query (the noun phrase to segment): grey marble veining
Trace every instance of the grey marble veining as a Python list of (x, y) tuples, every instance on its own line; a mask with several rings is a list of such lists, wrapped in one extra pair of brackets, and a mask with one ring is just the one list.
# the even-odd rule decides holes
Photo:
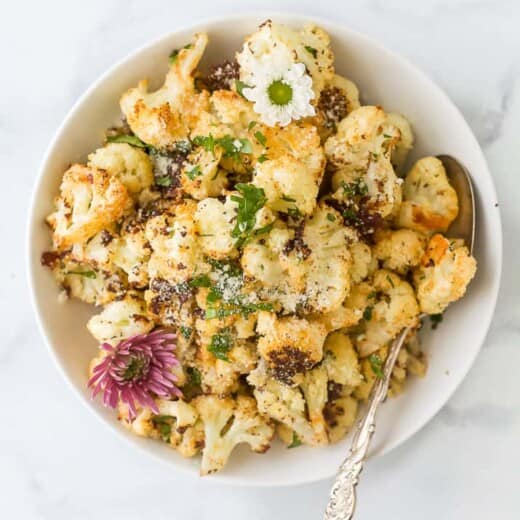
[(336, 19), (383, 42), (418, 65), (445, 89), (467, 118), (482, 145), (495, 180), (503, 218), (505, 246), (503, 282), (495, 318), (484, 347), (468, 377), (440, 414), (402, 448), (369, 463), (360, 490), (360, 519), (393, 518), (431, 520), (497, 519), (510, 520), (520, 518), (520, 376), (520, 239), (520, 3), (513, 1), (459, 0), (412, 1), (250, 0), (191, 1), (184, 4), (163, 0), (146, 1), (33, 2), (20, 0), (2, 6), (0, 53), (3, 73), (0, 100), (0, 159), (2, 179), (0, 282), (0, 394), (2, 405), (0, 437), (0, 517), (5, 519), (100, 520), (158, 518), (250, 520), (285, 519), (320, 519), (330, 485), (329, 481), (294, 488), (265, 490), (224, 488), (207, 480), (200, 482), (172, 474), (170, 469), (118, 442), (73, 396), (44, 349), (29, 306), (24, 267), (24, 235), (28, 200), (38, 166), (51, 136), (75, 100), (107, 67), (141, 44), (180, 25), (189, 23), (193, 18), (257, 8), (302, 12)]

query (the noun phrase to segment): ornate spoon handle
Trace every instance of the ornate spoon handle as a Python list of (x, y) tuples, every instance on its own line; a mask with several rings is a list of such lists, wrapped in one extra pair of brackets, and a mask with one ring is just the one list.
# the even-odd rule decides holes
[(356, 487), (358, 483), (358, 478), (362, 470), (371, 439), (375, 431), (375, 418), (378, 407), (386, 398), (390, 379), (399, 351), (409, 330), (408, 328), (402, 331), (392, 344), (384, 368), (383, 377), (377, 379), (373, 387), (365, 415), (359, 422), (353, 437), (349, 455), (341, 465), (332, 488), (325, 514), (324, 520), (349, 520), (353, 518), (356, 505)]

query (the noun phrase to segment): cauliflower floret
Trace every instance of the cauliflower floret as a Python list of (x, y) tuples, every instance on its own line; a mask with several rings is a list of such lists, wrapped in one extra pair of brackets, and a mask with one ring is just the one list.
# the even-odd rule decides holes
[(396, 172), (401, 175), (402, 170), (405, 165), (408, 155), (414, 144), (414, 137), (412, 129), (407, 119), (399, 113), (387, 113), (387, 123), (399, 129), (400, 135), (400, 139), (396, 142), (391, 154), (391, 162)]
[(396, 231), (387, 230), (379, 232), (376, 236), (376, 243), (373, 249), (374, 256), (383, 263), (383, 267), (401, 274), (405, 274), (409, 269), (418, 265), (424, 253), (426, 241), (425, 237), (419, 233), (415, 231), (407, 229), (401, 229)]
[(278, 421), (285, 425), (296, 433), (298, 439), (307, 444), (317, 446), (322, 441), (322, 437), (316, 435), (306, 416), (305, 402), (301, 390), (297, 387), (290, 387), (272, 378), (262, 363), (257, 368), (251, 372), (247, 379), (250, 384), (254, 387), (254, 396), (257, 402), (258, 409), (260, 413)]
[(438, 231), (445, 232), (458, 215), (458, 200), (456, 192), (450, 184), (443, 165), (441, 161), (434, 157), (426, 157), (417, 161), (405, 178), (403, 189), (403, 201), (398, 218), (398, 226), (403, 227), (426, 233)]
[(359, 96), (359, 92), (357, 86), (350, 80), (337, 74), (335, 74), (331, 81), (326, 84), (320, 95), (317, 106), (318, 110), (318, 114), (315, 121), (319, 129), (322, 140), (324, 140), (332, 134), (336, 129), (338, 123), (354, 110), (360, 107)]
[(158, 399), (157, 404), (160, 415), (153, 416), (151, 421), (163, 439), (179, 452), (183, 457), (192, 457), (199, 453), (204, 444), (204, 431), (203, 424), (195, 407), (181, 400), (169, 401)]
[(174, 208), (174, 214), (164, 213), (149, 220), (146, 225), (145, 235), (151, 246), (152, 252), (148, 266), (149, 274), (151, 278), (162, 278), (172, 282), (180, 282), (185, 281), (196, 273), (201, 272), (203, 263), (202, 252), (199, 246), (195, 218), (197, 205), (195, 201), (185, 199)]
[(257, 332), (260, 336), (257, 347), (260, 355), (265, 359), (272, 371), (275, 378), (288, 384), (292, 384), (294, 376), (311, 368), (321, 360), (323, 356), (322, 348), (326, 337), (326, 329), (322, 324), (295, 317), (277, 317), (275, 313), (259, 312), (257, 326)]
[(218, 90), (212, 93), (210, 100), (212, 114), (214, 115), (221, 124), (227, 126), (232, 132), (232, 134), (241, 137), (245, 137), (249, 130), (249, 124), (257, 119), (257, 115), (253, 109), (253, 105), (243, 97), (235, 92), (227, 90)]
[(131, 195), (136, 195), (153, 184), (154, 179), (152, 165), (150, 159), (146, 153), (140, 149), (125, 143), (108, 143), (103, 147), (98, 149), (93, 153), (88, 156), (88, 166), (104, 170), (119, 179)]
[[(325, 157), (320, 144), (320, 138), (314, 125), (293, 123), (283, 128), (276, 127), (272, 128), (264, 127), (261, 133), (265, 141), (265, 152), (268, 159), (257, 163), (252, 183), (264, 189), (268, 206), (276, 211), (287, 212), (296, 208), (303, 214), (310, 214), (314, 209), (325, 166)], [(255, 132), (255, 126), (251, 131)]]
[(274, 434), (274, 427), (258, 413), (255, 400), (246, 396), (238, 396), (234, 399), (209, 395), (196, 397), (192, 402), (200, 416), (204, 426), (204, 447), (202, 455), (201, 475), (206, 475), (218, 471), (224, 467), (232, 451), (238, 444), (245, 443), (249, 444), (252, 450), (258, 453), (264, 453), (269, 449), (271, 440)]
[(240, 79), (249, 85), (255, 85), (255, 75), (258, 68), (272, 67), (273, 61), (287, 69), (294, 63), (304, 63), (313, 81), (313, 89), (317, 97), (327, 81), (330, 81), (334, 74), (332, 50), (330, 48), (330, 39), (327, 33), (321, 29), (311, 24), (305, 24), (301, 31), (296, 31), (284, 25), (275, 24), (268, 20), (260, 26), (258, 30), (247, 38), (242, 49), (236, 57), (240, 67)]
[(201, 201), (197, 204), (197, 209), (194, 216), (200, 244), (205, 254), (216, 259), (222, 259), (232, 256), (236, 256), (237, 252), (235, 245), (237, 239), (231, 235), (234, 228), (237, 214), (237, 203), (228, 195), (224, 202), (214, 198), (208, 198)]
[(419, 309), (412, 287), (398, 276), (388, 270), (378, 270), (373, 277), (373, 286), (376, 293), (374, 306), (369, 307), (370, 311), (365, 313), (366, 324), (364, 333), (357, 336), (356, 343), (359, 352), (362, 357), (367, 356), (382, 347), (396, 336), (403, 328), (416, 325), (418, 321)]
[[(306, 221), (303, 234), (303, 240), (311, 253), (304, 261), (306, 268), (306, 304), (317, 311), (326, 313), (339, 307), (348, 294), (350, 286), (350, 279), (349, 272), (351, 264), (351, 257), (347, 246), (348, 236), (348, 231), (341, 223), (339, 214), (321, 203), (317, 209)], [(335, 220), (330, 219), (330, 214), (335, 214)]]
[(449, 304), (461, 298), (465, 293), (467, 286), (476, 273), (476, 261), (470, 254), (467, 247), (458, 247), (440, 234), (435, 234), (430, 240), (420, 265), (414, 273), (414, 283), (416, 287), (418, 300), (422, 311), (429, 314), (441, 314)]
[(175, 141), (186, 139), (204, 112), (209, 110), (209, 94), (206, 90), (198, 92), (194, 87), (194, 72), (201, 58), (209, 39), (205, 33), (200, 33), (195, 35), (191, 43), (178, 51), (177, 56), (172, 61), (163, 86), (154, 92), (148, 92), (148, 80), (141, 80), (137, 87), (129, 90), (121, 97), (120, 105), (131, 129), (141, 140), (159, 149), (166, 149), (171, 147)]
[(323, 365), (327, 371), (328, 379), (342, 385), (347, 385), (350, 387), (357, 387), (361, 382), (362, 378), (357, 354), (349, 337), (341, 332), (337, 331), (332, 333), (328, 336), (324, 345), (324, 361)]
[(370, 248), (365, 242), (355, 241), (349, 247), (352, 262), (349, 271), (352, 283), (359, 283), (365, 279), (377, 269), (377, 259), (374, 257)]
[(319, 366), (306, 372), (303, 377), (303, 380), (300, 386), (304, 396), (306, 404), (308, 418), (314, 433), (315, 442), (320, 445), (328, 443), (325, 419), (323, 413), (324, 408), (327, 401), (328, 394), (327, 387), (328, 382), (327, 375), (327, 371), (324, 366)]
[[(400, 139), (400, 132), (398, 128), (388, 122), (387, 115), (381, 107), (373, 106), (362, 106), (350, 113), (339, 123), (336, 134), (328, 138), (325, 144), (325, 153), (331, 165), (337, 169), (344, 169), (349, 172), (356, 171), (367, 171), (369, 161), (384, 155), (388, 157)], [(333, 186), (336, 190), (341, 184), (341, 179), (336, 176), (333, 180)]]
[(189, 154), (182, 168), (180, 177), (183, 191), (198, 200), (202, 200), (208, 197), (213, 197), (221, 194), (227, 183), (226, 172), (218, 168), (222, 155), (222, 150), (217, 146), (212, 153), (200, 147), (198, 147)]
[(120, 236), (114, 238), (109, 245), (112, 251), (112, 258), (113, 264), (123, 270), (127, 275), (130, 286), (136, 288), (144, 288), (148, 283), (148, 263), (151, 252), (151, 248), (143, 229), (136, 229), (129, 226), (123, 226), (123, 230)]
[(356, 419), (358, 407), (358, 401), (354, 398), (350, 396), (342, 396), (329, 402), (328, 402), (325, 408), (324, 413), (327, 425), (327, 431), (330, 444), (337, 442), (344, 438), (354, 424)]
[(75, 242), (84, 242), (123, 217), (132, 208), (133, 203), (124, 185), (115, 177), (103, 170), (74, 163), (64, 174), (60, 188), (60, 195), (56, 200), (56, 211), (47, 217), (47, 221), (54, 231), (53, 240), (56, 247), (60, 250), (65, 250), (71, 247)]
[(136, 293), (127, 293), (122, 300), (114, 301), (106, 305), (101, 313), (91, 317), (87, 324), (87, 328), (89, 331), (100, 344), (104, 343), (115, 344), (132, 336), (149, 332), (154, 326), (153, 322), (147, 317), (146, 307), (145, 303), (140, 294)]
[(369, 304), (371, 297), (374, 292), (373, 287), (369, 284), (364, 282), (352, 286), (349, 295), (343, 303), (336, 309), (327, 313), (322, 313), (313, 315), (312, 319), (323, 324), (328, 332), (343, 328), (351, 327), (356, 325), (361, 321), (364, 311)]

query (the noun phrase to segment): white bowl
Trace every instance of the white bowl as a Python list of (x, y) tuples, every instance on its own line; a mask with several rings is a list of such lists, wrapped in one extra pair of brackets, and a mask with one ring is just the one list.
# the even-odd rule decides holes
[[(378, 455), (389, 451), (405, 441), (429, 421), (447, 401), (467, 373), (485, 338), (494, 310), (499, 284), (502, 259), (502, 239), (500, 219), (494, 185), (481, 150), (472, 132), (458, 110), (442, 91), (414, 66), (362, 35), (336, 24), (312, 18), (282, 14), (271, 16), (275, 21), (292, 25), (315, 21), (331, 34), (338, 72), (356, 81), (365, 103), (380, 104), (389, 110), (403, 113), (411, 121), (417, 140), (410, 160), (426, 155), (444, 153), (458, 158), (471, 172), (477, 198), (477, 216), (476, 255), (479, 265), (478, 272), (464, 299), (451, 307), (440, 327), (433, 334), (426, 325), (422, 340), (429, 357), (429, 372), (424, 379), (412, 379), (401, 397), (389, 400), (381, 409), (370, 454)], [(228, 16), (177, 30), (133, 53), (108, 71), (77, 102), (59, 129), (47, 152), (36, 183), (29, 220), (28, 239), (28, 269), (35, 309), (41, 331), (51, 353), (63, 374), (85, 405), (122, 437), (171, 465), (172, 469), (198, 474), (199, 459), (184, 459), (164, 444), (131, 435), (119, 425), (113, 412), (102, 407), (98, 401), (91, 401), (87, 387), (87, 365), (98, 347), (84, 326), (94, 309), (77, 301), (58, 304), (58, 288), (50, 272), (40, 265), (40, 254), (50, 246), (50, 235), (43, 218), (50, 212), (62, 175), (70, 162), (86, 160), (87, 154), (101, 144), (104, 130), (120, 119), (119, 101), (120, 94), (146, 76), (151, 78), (154, 86), (160, 84), (167, 68), (167, 57), (172, 48), (181, 47), (196, 31), (207, 31), (211, 41), (202, 65), (218, 62), (240, 47), (243, 37), (254, 30), (267, 16), (253, 15)], [(288, 450), (276, 443), (264, 456), (252, 454), (244, 446), (237, 449), (223, 472), (208, 478), (228, 483), (260, 486), (297, 484), (331, 477), (347, 451), (350, 440), (346, 439), (338, 444), (320, 449), (304, 447)]]

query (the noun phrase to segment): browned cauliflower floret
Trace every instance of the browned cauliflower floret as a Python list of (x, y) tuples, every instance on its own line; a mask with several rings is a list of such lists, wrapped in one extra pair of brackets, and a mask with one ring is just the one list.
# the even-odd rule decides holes
[(376, 236), (376, 243), (373, 249), (374, 256), (381, 261), (384, 268), (394, 271), (400, 274), (405, 274), (409, 269), (418, 265), (424, 253), (426, 242), (425, 237), (419, 233), (408, 229), (401, 229), (394, 231), (387, 230), (379, 232)]
[(260, 355), (265, 359), (275, 378), (288, 384), (293, 383), (293, 378), (298, 374), (310, 369), (323, 358), (323, 345), (326, 335), (326, 330), (324, 325), (295, 317), (284, 317), (278, 318), (275, 313), (260, 312), (258, 316), (257, 331), (260, 336), (257, 347)]
[[(263, 188), (267, 199), (267, 206), (277, 211), (286, 212), (296, 210), (304, 214), (310, 214), (314, 209), (325, 166), (325, 158), (316, 128), (308, 123), (293, 123), (283, 128), (277, 127), (272, 128), (264, 127), (261, 132), (262, 140), (265, 144), (264, 154), (267, 160), (257, 163), (252, 182), (257, 186)], [(256, 133), (255, 126), (251, 132)]]
[(104, 170), (119, 179), (131, 195), (136, 195), (153, 184), (154, 179), (153, 174), (152, 164), (149, 157), (144, 151), (140, 149), (125, 143), (108, 143), (103, 147), (98, 149), (88, 157), (89, 161), (89, 166)]
[(208, 41), (207, 34), (200, 33), (195, 35), (191, 43), (178, 51), (177, 55), (173, 58), (163, 86), (154, 92), (148, 92), (148, 80), (141, 80), (137, 87), (129, 90), (123, 95), (120, 102), (121, 108), (133, 132), (143, 141), (159, 149), (171, 148), (176, 141), (188, 138), (191, 131), (196, 125), (202, 113), (209, 109), (209, 94), (206, 90), (198, 92), (194, 86), (194, 72), (202, 56)]
[(197, 205), (195, 201), (186, 199), (173, 208), (172, 212), (159, 215), (147, 221), (145, 235), (150, 244), (152, 251), (148, 266), (149, 274), (151, 278), (162, 278), (172, 282), (180, 282), (185, 281), (197, 273), (203, 262), (201, 250), (198, 243), (195, 216)]
[(273, 378), (262, 362), (258, 367), (248, 375), (248, 381), (254, 388), (254, 395), (260, 413), (281, 423), (295, 432), (298, 439), (303, 443), (316, 446), (324, 443), (323, 433), (314, 431), (307, 417), (305, 400), (299, 387), (291, 387)]
[(467, 247), (461, 247), (439, 234), (435, 234), (430, 240), (420, 265), (414, 273), (414, 283), (416, 287), (418, 300), (422, 311), (429, 314), (441, 314), (449, 304), (461, 298), (464, 294), (469, 283), (476, 273), (476, 261), (470, 254)]
[(364, 357), (386, 345), (391, 340), (405, 327), (416, 325), (418, 321), (419, 309), (412, 287), (398, 276), (388, 270), (379, 270), (374, 274), (372, 284), (376, 293), (373, 304), (364, 312), (365, 322), (365, 332), (357, 336), (356, 343), (360, 355)]
[(351, 388), (358, 386), (362, 379), (359, 365), (358, 356), (350, 339), (347, 335), (338, 331), (332, 333), (328, 336), (324, 346), (324, 361), (323, 365), (327, 372), (329, 380), (341, 385), (347, 385)]
[(47, 221), (53, 229), (53, 240), (56, 247), (61, 250), (69, 249), (75, 242), (84, 242), (123, 217), (132, 208), (133, 203), (124, 185), (115, 177), (103, 170), (74, 163), (64, 174), (60, 188), (60, 195), (56, 200), (56, 211), (47, 217)]
[(458, 214), (458, 200), (456, 192), (450, 184), (443, 165), (441, 161), (434, 157), (425, 157), (416, 162), (407, 175), (403, 187), (403, 201), (398, 219), (399, 226), (427, 233), (438, 231), (446, 231)]
[(339, 441), (345, 437), (355, 423), (358, 407), (358, 401), (353, 397), (349, 395), (341, 395), (336, 398), (328, 401), (324, 409), (324, 416), (326, 421), (328, 438), (330, 443), (334, 443)]
[(391, 153), (391, 162), (396, 172), (400, 175), (402, 175), (403, 167), (405, 166), (408, 155), (414, 144), (414, 136), (410, 124), (406, 118), (400, 114), (394, 113), (387, 113), (387, 123), (394, 127), (398, 128), (400, 133), (400, 139), (395, 143)]
[(103, 343), (116, 344), (123, 340), (135, 335), (147, 333), (154, 327), (153, 321), (151, 321), (147, 315), (146, 306), (141, 294), (134, 292), (128, 292), (123, 299), (111, 302), (105, 305), (101, 313), (91, 317), (87, 324), (87, 328), (99, 343)]
[(324, 408), (326, 404), (328, 395), (327, 390), (328, 386), (327, 369), (323, 366), (318, 366), (304, 373), (300, 387), (303, 393), (305, 399), (308, 418), (314, 433), (314, 438), (317, 444), (327, 444), (328, 440), (326, 426), (326, 422), (324, 416)]
[(271, 440), (274, 434), (274, 426), (259, 414), (254, 399), (246, 396), (238, 396), (234, 399), (212, 395), (206, 395), (195, 398), (192, 403), (199, 414), (204, 426), (204, 446), (202, 454), (201, 474), (206, 475), (218, 471), (224, 467), (232, 451), (239, 444), (248, 443), (252, 450), (258, 453), (264, 453), (269, 449)]

